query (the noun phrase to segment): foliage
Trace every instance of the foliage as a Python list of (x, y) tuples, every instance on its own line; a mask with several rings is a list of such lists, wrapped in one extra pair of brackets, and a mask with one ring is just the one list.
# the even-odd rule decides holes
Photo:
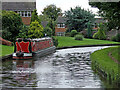
[(87, 23), (89, 22), (94, 23), (94, 14), (91, 14), (93, 13), (88, 10), (85, 10), (80, 7), (75, 7), (74, 9), (72, 8), (69, 10), (65, 12), (65, 16), (67, 19), (66, 23), (69, 29), (69, 31), (73, 30), (74, 29), (78, 31), (79, 32), (83, 30), (83, 29), (87, 27)]
[(39, 22), (40, 24), (40, 19), (39, 21), (37, 10), (36, 9), (32, 12), (31, 21), (32, 22), (36, 21), (35, 20)]
[(12, 33), (9, 31), (5, 29), (6, 30), (2, 30), (2, 38), (7, 40), (11, 40), (9, 41), (14, 40), (15, 40), (16, 37), (12, 37)]
[(10, 41), (15, 41), (16, 37), (17, 36), (18, 36), (19, 31), (23, 25), (21, 17), (16, 13), (12, 11), (2, 11), (2, 27), (4, 39), (6, 39)]
[(70, 34), (71, 37), (74, 37), (77, 33), (77, 31), (76, 30), (72, 30)]
[(100, 23), (100, 28), (98, 28), (98, 32), (96, 32), (93, 36), (93, 38), (103, 40), (107, 39), (106, 38), (105, 31), (104, 33), (103, 27), (104, 27), (102, 23)]
[(120, 34), (118, 33), (117, 35), (112, 37), (111, 40), (113, 41), (120, 42)]
[(47, 5), (49, 6), (45, 7), (42, 13), (44, 15), (48, 15), (46, 16), (54, 21), (56, 21), (56, 20), (59, 15), (61, 15), (62, 10), (59, 8), (57, 8), (54, 4), (50, 4), (52, 5)]
[(52, 35), (52, 29), (49, 27), (47, 25), (44, 29), (44, 35), (47, 34), (45, 35), (51, 37)]
[(18, 38), (28, 38), (28, 34), (29, 26), (25, 26), (25, 24), (20, 31), (17, 37)]
[(112, 28), (110, 30), (114, 28), (114, 30), (117, 26), (118, 27), (120, 28), (120, 5), (119, 7), (120, 3), (120, 2), (89, 2), (89, 4), (93, 7), (97, 7), (99, 10), (99, 14), (104, 17), (108, 20), (108, 24), (109, 28)]
[(64, 36), (66, 36), (70, 37), (70, 33), (68, 32), (64, 34), (66, 35)]
[(48, 21), (52, 20), (48, 17), (46, 16), (48, 15), (43, 14), (45, 15), (39, 15), (38, 17), (40, 21), (40, 22), (44, 21)]
[(56, 22), (52, 20), (50, 20), (47, 25), (49, 27), (52, 29), (52, 35), (55, 36), (55, 28)]
[(83, 40), (83, 36), (81, 35), (76, 35), (75, 38), (75, 40)]
[(41, 38), (43, 35), (43, 29), (42, 25), (40, 25), (38, 21), (35, 20), (35, 22), (32, 22), (30, 25), (30, 29), (28, 31), (28, 37), (31, 38)]
[(58, 45), (58, 39), (54, 37), (52, 37), (54, 45), (57, 47)]
[(90, 22), (88, 22), (87, 27), (87, 38), (92, 38), (92, 26)]

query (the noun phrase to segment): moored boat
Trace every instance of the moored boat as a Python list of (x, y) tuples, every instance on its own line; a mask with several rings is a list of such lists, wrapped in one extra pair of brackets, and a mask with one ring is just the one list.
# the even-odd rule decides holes
[(32, 57), (37, 55), (38, 56), (43, 56), (47, 54), (49, 54), (55, 51), (56, 47), (54, 46), (52, 38), (48, 37), (44, 38), (40, 38), (34, 39), (24, 39), (20, 38), (16, 39), (14, 51), (13, 55), (13, 59), (27, 59), (34, 58)]

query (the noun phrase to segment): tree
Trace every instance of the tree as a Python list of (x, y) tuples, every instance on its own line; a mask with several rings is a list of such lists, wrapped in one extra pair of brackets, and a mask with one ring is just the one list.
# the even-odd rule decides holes
[(69, 31), (73, 30), (77, 30), (79, 32), (83, 30), (83, 29), (87, 27), (87, 23), (90, 22), (94, 23), (94, 14), (91, 14), (93, 13), (88, 10), (81, 9), (81, 7), (75, 7), (74, 9), (72, 8), (69, 10), (65, 12), (65, 17), (67, 18), (67, 22), (66, 23), (69, 29)]
[(51, 19), (48, 17), (46, 16), (48, 15), (43, 14), (45, 15), (39, 15), (38, 17), (41, 23), (43, 21), (48, 21), (48, 23)]
[(28, 38), (28, 34), (29, 26), (23, 25), (23, 26), (18, 35), (17, 38)]
[(51, 38), (52, 34), (52, 29), (50, 27), (46, 26), (44, 29), (44, 36), (46, 33), (46, 36), (50, 36)]
[(56, 22), (52, 20), (50, 20), (47, 25), (49, 27), (52, 29), (52, 34), (54, 37), (55, 33), (55, 28)]
[(108, 25), (110, 30), (117, 27), (120, 29), (120, 1), (118, 2), (89, 2), (89, 6), (90, 5), (93, 7), (95, 7), (99, 9), (99, 13), (101, 17), (102, 16), (106, 19), (108, 20)]
[(43, 35), (43, 29), (42, 25), (40, 25), (38, 21), (35, 20), (35, 21), (30, 24), (30, 29), (28, 31), (28, 37), (31, 38), (41, 38)]
[(98, 33), (97, 31), (93, 36), (93, 38), (103, 40), (107, 39), (106, 38), (106, 36), (104, 30), (104, 26), (101, 22), (98, 29)]
[(88, 38), (92, 38), (92, 26), (90, 22), (88, 22), (87, 25), (87, 36)]
[(17, 36), (18, 36), (19, 31), (22, 27), (23, 25), (21, 17), (16, 13), (12, 11), (2, 11), (2, 26), (3, 38), (8, 40), (11, 41), (15, 41), (16, 37)]
[(32, 22), (36, 21), (35, 20), (39, 22), (40, 24), (40, 19), (39, 21), (37, 10), (36, 9), (32, 12), (31, 21)]
[(56, 20), (59, 15), (61, 15), (62, 10), (59, 8), (57, 8), (54, 4), (50, 4), (52, 5), (47, 5), (49, 6), (45, 7), (42, 13), (44, 15), (48, 15), (46, 16), (54, 21)]

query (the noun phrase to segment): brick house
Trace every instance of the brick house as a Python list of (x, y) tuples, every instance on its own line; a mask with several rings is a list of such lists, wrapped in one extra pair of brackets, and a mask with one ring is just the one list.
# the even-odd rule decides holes
[(57, 23), (55, 27), (55, 35), (58, 36), (65, 36), (66, 29), (67, 29), (65, 25), (66, 21), (66, 18), (61, 16), (59, 16), (56, 21)]
[(22, 0), (18, 0), (15, 2), (12, 1), (14, 0), (3, 0), (2, 3), (2, 10), (11, 11), (13, 11), (17, 13), (21, 16), (22, 20), (22, 22), (26, 25), (30, 25), (31, 17), (33, 10), (36, 9), (36, 0), (24, 0), (24, 2), (20, 1)]

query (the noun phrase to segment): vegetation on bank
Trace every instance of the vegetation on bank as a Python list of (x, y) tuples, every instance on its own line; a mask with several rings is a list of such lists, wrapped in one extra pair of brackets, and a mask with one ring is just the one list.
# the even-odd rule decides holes
[(119, 79), (118, 67), (119, 69), (118, 65), (119, 67), (118, 63), (113, 60), (109, 55), (109, 53), (112, 53), (112, 57), (116, 59), (116, 60), (120, 62), (119, 55), (120, 46), (115, 46), (117, 47), (112, 47), (103, 49), (101, 50), (96, 51), (90, 55), (92, 56), (90, 57), (92, 61), (92, 66), (94, 71), (95, 70), (96, 71), (97, 69), (97, 72), (105, 76), (104, 77), (108, 82), (109, 80), (110, 85), (111, 83), (117, 85), (118, 82), (120, 82)]
[(1, 51), (0, 56), (0, 57), (3, 56), (5, 56), (13, 53), (14, 51), (14, 47), (13, 46), (9, 46), (3, 45), (0, 44), (0, 50), (1, 48), (0, 53)]
[(62, 47), (71, 46), (86, 45), (92, 45), (105, 44), (118, 44), (118, 42), (116, 42), (104, 40), (90, 39), (84, 38), (83, 41), (75, 40), (74, 37), (62, 37), (56, 36), (54, 37), (58, 39), (58, 47)]

